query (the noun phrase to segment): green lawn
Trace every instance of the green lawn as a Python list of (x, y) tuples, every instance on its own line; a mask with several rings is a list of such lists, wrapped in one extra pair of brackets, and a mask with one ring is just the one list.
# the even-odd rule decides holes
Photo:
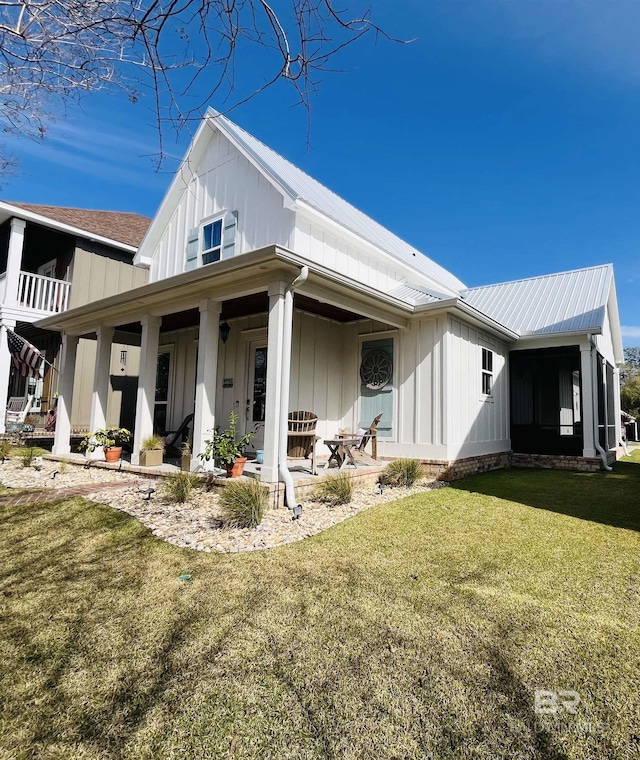
[[(640, 452), (609, 475), (510, 470), (466, 479), (455, 486), (374, 508), (314, 538), (276, 550), (243, 555), (205, 555), (165, 545), (129, 516), (80, 500), (3, 511), (0, 523), (0, 652), (0, 758), (247, 758), (496, 759), (563, 758), (633, 760), (640, 754)], [(534, 690), (574, 690), (582, 698), (575, 714), (535, 715)], [(180, 573), (192, 573), (192, 581), (178, 581)]]

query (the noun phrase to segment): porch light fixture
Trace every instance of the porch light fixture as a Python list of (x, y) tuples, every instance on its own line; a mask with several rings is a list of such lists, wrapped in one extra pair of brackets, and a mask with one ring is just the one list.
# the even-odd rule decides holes
[(225, 321), (219, 325), (219, 329), (221, 338), (223, 343), (227, 342), (230, 332), (231, 328), (229, 324)]

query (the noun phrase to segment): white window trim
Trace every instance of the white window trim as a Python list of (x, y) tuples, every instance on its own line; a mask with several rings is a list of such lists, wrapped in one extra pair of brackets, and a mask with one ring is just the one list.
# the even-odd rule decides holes
[(393, 338), (393, 373), (391, 382), (393, 387), (392, 392), (393, 418), (392, 422), (394, 433), (389, 437), (378, 436), (378, 440), (387, 443), (396, 443), (400, 440), (398, 431), (399, 427), (399, 408), (398, 375), (399, 330), (388, 330), (369, 333), (363, 333), (358, 335), (358, 350), (355, 363), (357, 383), (356, 389), (356, 393), (358, 401), (357, 406), (357, 419), (354, 426), (357, 430), (358, 421), (362, 420), (360, 386), (361, 388), (360, 367), (362, 352), (362, 345), (365, 341)]
[[(479, 346), (480, 350), (480, 400), (489, 403), (494, 403), (494, 395), (496, 371), (496, 353), (495, 348), (480, 344)], [(492, 355), (491, 364), (492, 368), (490, 371), (484, 369), (483, 362), (483, 351), (488, 351)], [(483, 381), (485, 373), (491, 376), (491, 391), (488, 395), (483, 392)]]
[[(198, 248), (198, 267), (204, 266), (203, 257), (207, 252), (216, 250), (216, 248), (204, 249), (204, 228), (209, 225), (214, 224), (220, 220), (221, 226), (221, 238), (219, 248), (220, 256), (218, 261), (222, 260), (223, 249), (224, 245), (224, 219), (228, 211), (225, 209), (213, 215), (202, 220), (199, 225)], [(213, 264), (218, 262), (209, 262)]]

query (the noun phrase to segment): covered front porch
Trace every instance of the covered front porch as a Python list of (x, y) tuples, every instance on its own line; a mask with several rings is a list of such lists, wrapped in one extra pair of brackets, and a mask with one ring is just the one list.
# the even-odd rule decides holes
[(383, 411), (380, 438), (390, 437), (394, 420), (395, 372), (380, 392), (362, 393), (360, 366), (364, 350), (386, 351), (393, 368), (393, 336), (408, 325), (409, 308), (392, 297), (372, 297), (365, 287), (349, 288), (329, 272), (306, 268), (295, 254), (273, 247), (196, 269), (71, 311), (42, 323), (62, 331), (62, 368), (54, 453), (62, 456), (70, 451), (68, 411), (72, 401), (76, 351), (80, 336), (97, 340), (90, 430), (106, 427), (111, 347), (114, 340), (140, 346), (140, 362), (131, 463), (138, 465), (142, 441), (151, 434), (177, 429), (193, 413), (189, 436), (192, 441), (192, 470), (202, 465), (199, 456), (212, 429), (227, 426), (232, 411), (239, 416), (239, 432), (256, 432), (251, 449), (263, 451), (263, 461), (256, 473), (265, 484), (282, 480), (282, 438), (286, 435), (287, 413), (295, 409), (311, 411), (318, 417), (317, 432), (319, 439), (332, 438), (341, 430), (355, 431), (370, 424), (375, 415)]

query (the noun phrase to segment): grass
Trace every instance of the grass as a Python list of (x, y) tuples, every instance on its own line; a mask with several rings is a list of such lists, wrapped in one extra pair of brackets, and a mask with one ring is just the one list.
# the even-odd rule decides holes
[[(511, 471), (478, 476), (443, 489), (379, 506), (308, 540), (275, 550), (234, 555), (203, 555), (163, 544), (128, 515), (78, 499), (59, 504), (2, 510), (0, 525), (0, 644), (4, 666), (0, 672), (0, 758), (243, 758), (308, 760), (315, 758), (486, 760), (633, 760), (639, 752), (640, 586), (640, 453), (633, 462), (620, 463), (613, 474)], [(534, 689), (576, 690), (582, 699), (577, 714), (535, 715)]]
[(419, 460), (405, 458), (403, 459), (397, 459), (391, 462), (386, 466), (379, 479), (381, 483), (394, 487), (409, 487), (424, 477), (424, 468)]
[(350, 474), (342, 471), (331, 473), (322, 478), (313, 491), (313, 497), (316, 501), (324, 503), (330, 506), (335, 506), (347, 504), (351, 502), (355, 489), (354, 482)]
[(228, 483), (219, 495), (220, 504), (225, 523), (230, 526), (242, 528), (256, 527), (262, 520), (268, 504), (268, 495), (266, 490), (259, 480), (244, 478)]

